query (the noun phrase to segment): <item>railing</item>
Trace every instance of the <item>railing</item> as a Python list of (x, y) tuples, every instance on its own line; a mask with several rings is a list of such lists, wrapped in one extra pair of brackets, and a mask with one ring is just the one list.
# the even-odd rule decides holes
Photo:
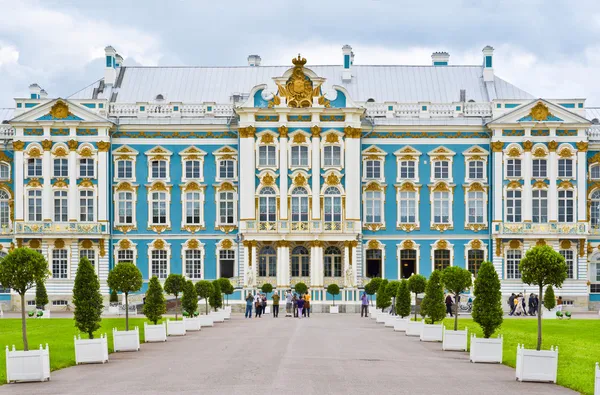
[(309, 231), (310, 229), (309, 222), (293, 222), (293, 221), (289, 224), (291, 225), (290, 228), (291, 231), (300, 232)]
[(377, 118), (388, 117), (407, 118), (430, 117), (438, 117), (453, 118), (461, 116), (468, 117), (486, 117), (492, 115), (492, 104), (487, 102), (476, 103), (472, 102), (463, 103), (459, 102), (453, 103), (369, 103), (365, 103), (365, 112), (367, 116)]
[(387, 113), (388, 109), (386, 104), (382, 103), (366, 103), (365, 105), (366, 111), (366, 115), (372, 117), (385, 117)]
[(464, 104), (464, 116), (475, 116), (479, 117), (486, 116), (492, 116), (492, 107), (491, 103), (478, 103), (468, 102)]
[[(185, 104), (181, 105), (168, 103), (164, 104), (129, 104), (115, 103), (110, 105), (109, 110), (109, 115), (115, 117), (145, 117), (154, 118), (177, 117), (203, 117), (209, 115), (219, 117), (229, 117), (234, 114), (233, 105), (229, 104), (221, 104), (212, 106), (203, 104)], [(211, 111), (207, 111), (210, 106)]]
[(456, 106), (452, 104), (431, 104), (429, 107), (429, 112), (432, 117), (454, 117), (455, 111)]
[(15, 133), (15, 129), (12, 126), (8, 125), (0, 125), (0, 137), (13, 137)]
[(586, 130), (588, 138), (590, 141), (596, 141), (596, 142), (600, 141), (600, 125), (594, 125), (588, 129)]
[(329, 222), (316, 221), (304, 222), (297, 222), (282, 220), (275, 222), (263, 222), (252, 220), (247, 220), (245, 223), (245, 230), (252, 232), (277, 232), (281, 233), (298, 232), (310, 232), (314, 233), (329, 232), (354, 232), (355, 228), (355, 221)]
[(107, 229), (106, 224), (98, 223), (72, 222), (61, 224), (63, 223), (45, 222), (17, 222), (15, 226), (15, 230), (17, 234), (43, 234), (62, 233), (85, 234), (96, 234), (107, 233)]
[(553, 234), (576, 235), (583, 235), (587, 234), (587, 223), (576, 223), (572, 224), (564, 223), (545, 223), (541, 224), (533, 223), (521, 223), (509, 224), (503, 223), (499, 225), (499, 234)]
[(396, 106), (395, 105), (396, 113), (395, 111), (395, 116), (400, 117), (418, 117), (421, 110), (421, 109), (418, 104), (414, 103), (412, 104), (400, 104)]

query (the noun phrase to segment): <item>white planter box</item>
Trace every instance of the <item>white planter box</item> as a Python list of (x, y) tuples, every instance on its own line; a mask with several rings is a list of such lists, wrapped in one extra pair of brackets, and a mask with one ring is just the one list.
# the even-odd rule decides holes
[(212, 312), (211, 311), (210, 316), (213, 320), (213, 322), (224, 322), (225, 320), (224, 314), (221, 312)]
[(376, 308), (372, 309), (369, 309), (370, 313), (370, 318), (374, 320), (376, 320), (379, 313), (382, 313)]
[(470, 345), (470, 361), (474, 363), (502, 363), (503, 353), (503, 340), (502, 336), (495, 338), (478, 338), (472, 333)]
[(145, 334), (144, 341), (147, 342), (163, 342), (167, 341), (166, 323), (164, 323), (155, 325), (151, 325), (144, 321), (144, 336)]
[(395, 323), (397, 319), (397, 316), (388, 314), (386, 318), (385, 316), (384, 322), (384, 326), (387, 327), (394, 327)]
[(446, 330), (443, 325), (443, 340), (442, 349), (445, 351), (467, 351), (468, 335), (468, 329), (455, 331), (453, 330)]
[(556, 307), (552, 308), (554, 309), (549, 310), (542, 306), (541, 305), (540, 310), (542, 313), (542, 319), (557, 319), (556, 312), (560, 310)]
[(380, 324), (384, 324), (387, 316), (387, 314), (383, 312), (379, 311), (377, 314), (376, 323)]
[(213, 318), (209, 315), (199, 315), (201, 316), (197, 317), (200, 323), (201, 327), (213, 327), (214, 325)]
[(329, 313), (332, 314), (339, 314), (339, 306), (329, 306)]
[(119, 315), (119, 307), (117, 306), (109, 306), (108, 309), (108, 314), (113, 315)]
[(185, 322), (183, 320), (181, 321), (175, 321), (167, 320), (167, 335), (170, 336), (182, 336), (186, 334)]
[(188, 318), (184, 317), (183, 321), (185, 326), (185, 330), (188, 331), (200, 331), (201, 329), (201, 325), (200, 321), (198, 317), (192, 318)]
[(50, 310), (39, 310), (43, 312), (43, 315), (40, 317), (38, 318), (49, 319), (51, 315)]
[(596, 395), (600, 395), (600, 366), (598, 362), (596, 363), (595, 376), (595, 390), (594, 394)]
[(420, 336), (422, 331), (423, 321), (408, 321), (406, 329), (406, 333), (405, 331), (406, 336)]
[(21, 351), (16, 351), (14, 344), (11, 352), (6, 345), (6, 369), (8, 383), (22, 381), (50, 381), (50, 373), (49, 350), (47, 343), (45, 350), (41, 344), (39, 350)]
[(270, 306), (266, 306), (264, 309), (263, 315), (264, 314), (271, 314), (271, 308)]
[(394, 322), (394, 331), (406, 331), (410, 318), (403, 318), (397, 317), (395, 321)]
[(423, 324), (420, 337), (420, 341), (431, 342), (441, 342), (443, 339), (443, 324)]
[(140, 328), (136, 327), (132, 330), (128, 331), (119, 331), (115, 328), (113, 328), (113, 348), (115, 352), (124, 351), (139, 351), (140, 347), (139, 334), (139, 329)]
[(76, 364), (87, 363), (104, 363), (109, 361), (108, 352), (108, 347), (106, 333), (99, 338), (93, 339), (81, 339), (80, 335), (74, 339)]
[(558, 359), (558, 347), (553, 347), (549, 350), (541, 350), (541, 351), (525, 349), (523, 345), (518, 345), (517, 351), (516, 368), (516, 379), (520, 381), (552, 382), (556, 384)]

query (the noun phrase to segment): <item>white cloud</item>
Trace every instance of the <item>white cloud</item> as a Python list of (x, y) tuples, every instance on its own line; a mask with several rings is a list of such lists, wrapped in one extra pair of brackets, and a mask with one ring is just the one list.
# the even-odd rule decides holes
[(17, 64), (19, 57), (19, 53), (17, 49), (13, 46), (0, 43), (0, 67), (5, 66), (12, 64)]

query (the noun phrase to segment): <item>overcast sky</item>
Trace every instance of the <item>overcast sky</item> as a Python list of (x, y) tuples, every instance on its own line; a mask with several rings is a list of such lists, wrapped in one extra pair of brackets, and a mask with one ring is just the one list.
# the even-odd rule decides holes
[(451, 64), (481, 64), (481, 49), (488, 44), (496, 48), (494, 69), (496, 74), (534, 95), (549, 98), (587, 98), (587, 105), (600, 106), (600, 5), (598, 0), (559, 1), (550, 0), (454, 1), (347, 0), (293, 1), (162, 0), (105, 0), (96, 2), (76, 0), (0, 0), (0, 107), (14, 107), (13, 97), (27, 97), (29, 84), (36, 82), (48, 91), (50, 97), (67, 96), (103, 76), (105, 45), (112, 45), (125, 59), (125, 65), (198, 65), (205, 66), (246, 65), (247, 54), (259, 54), (266, 65), (287, 64), (299, 52), (312, 64), (342, 64), (342, 44), (353, 45), (356, 64), (430, 64), (432, 51), (449, 51)]

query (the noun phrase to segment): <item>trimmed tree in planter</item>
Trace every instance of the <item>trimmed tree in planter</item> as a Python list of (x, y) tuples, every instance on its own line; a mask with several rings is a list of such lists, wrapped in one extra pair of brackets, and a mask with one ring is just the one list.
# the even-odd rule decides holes
[(379, 288), (377, 292), (376, 305), (376, 307), (381, 309), (383, 312), (387, 307), (391, 306), (391, 297), (392, 296), (387, 293), (387, 287), (389, 283), (387, 279), (385, 279), (381, 281)]
[(390, 303), (391, 309), (395, 314), (395, 298), (397, 293), (398, 287), (400, 282), (396, 280), (391, 280), (388, 284), (386, 288), (386, 294), (390, 299)]
[(333, 306), (335, 306), (335, 296), (339, 294), (340, 293), (340, 289), (338, 285), (333, 283), (331, 284), (329, 284), (327, 288), (327, 293), (329, 293), (333, 298)]
[(308, 291), (308, 287), (305, 283), (301, 282), (299, 282), (295, 284), (294, 289), (299, 295), (303, 295)]
[(117, 291), (113, 289), (110, 294), (110, 296), (109, 303), (113, 303), (118, 304), (119, 300), (118, 301), (118, 296)]
[(109, 273), (107, 280), (107, 283), (110, 288), (115, 290), (124, 294), (125, 298), (126, 314), (126, 331), (129, 331), (128, 320), (129, 316), (128, 303), (128, 297), (129, 293), (139, 291), (141, 288), (143, 283), (142, 278), (142, 274), (135, 264), (127, 262), (121, 262), (116, 265)]
[(183, 289), (182, 304), (183, 311), (187, 313), (189, 317), (194, 317), (195, 313), (196, 315), (198, 298), (196, 290), (192, 281), (190, 280), (185, 282)]
[(545, 294), (543, 300), (544, 307), (549, 311), (556, 307), (556, 300), (555, 295), (553, 289), (551, 285), (548, 285), (546, 289)]
[(273, 287), (272, 284), (268, 283), (264, 283), (261, 287), (261, 292), (267, 294), (271, 293), (273, 291)]
[(220, 278), (218, 280), (221, 288), (221, 292), (226, 295), (226, 303), (228, 306), (228, 299), (229, 295), (233, 294), (234, 290), (234, 286), (228, 278)]
[(402, 318), (406, 317), (410, 315), (411, 305), (411, 298), (410, 291), (408, 287), (408, 282), (405, 278), (399, 282), (399, 283), (396, 295), (396, 314)]
[(206, 314), (210, 313), (209, 312), (208, 304), (209, 302), (209, 298), (212, 294), (213, 290), (213, 286), (211, 282), (207, 280), (201, 280), (197, 282), (196, 281), (195, 287), (198, 297), (205, 300), (206, 310)]
[(212, 283), (213, 288), (213, 292), (209, 298), (209, 303), (212, 308), (213, 308), (216, 312), (218, 308), (222, 307), (222, 299), (220, 285), (218, 280), (214, 280)]
[(408, 280), (408, 287), (410, 292), (415, 294), (415, 309), (414, 320), (417, 321), (417, 298), (418, 294), (422, 293), (425, 291), (427, 280), (423, 275), (413, 274)]
[(45, 306), (49, 303), (48, 297), (46, 289), (44, 282), (38, 282), (40, 283), (36, 283), (36, 296), (35, 298), (36, 306), (42, 310), (45, 310)]
[(26, 329), (26, 317), (25, 294), (30, 289), (37, 283), (43, 283), (49, 275), (48, 264), (43, 256), (36, 251), (28, 248), (16, 248), (8, 253), (5, 257), (0, 260), (0, 284), (5, 288), (10, 288), (20, 295), (21, 301), (22, 334), (23, 340), (24, 350), (28, 351), (28, 343)]
[(94, 268), (88, 259), (84, 257), (80, 259), (74, 284), (73, 291), (73, 303), (75, 306), (74, 315), (75, 325), (79, 331), (87, 333), (89, 339), (93, 339), (93, 333), (100, 329), (101, 317), (104, 308), (102, 295), (100, 291), (100, 284)]
[(444, 286), (454, 297), (455, 302), (454, 307), (455, 318), (454, 323), (454, 331), (458, 331), (458, 300), (460, 293), (472, 286), (472, 280), (471, 273), (466, 269), (456, 266), (449, 266), (442, 271), (442, 278)]
[(180, 274), (169, 274), (164, 284), (164, 291), (168, 294), (175, 296), (175, 322), (178, 318), (178, 298), (179, 294), (183, 292), (183, 288), (185, 284), (185, 278)]
[(371, 305), (372, 303), (372, 295), (374, 295), (377, 293), (382, 280), (383, 279), (379, 277), (375, 277), (370, 280), (364, 287), (365, 292), (370, 296)]
[(421, 305), (421, 315), (427, 315), (431, 321), (431, 324), (443, 320), (446, 314), (446, 310), (444, 302), (444, 289), (442, 279), (442, 273), (438, 270), (434, 270), (431, 275), (427, 283), (425, 290), (425, 296)]
[(480, 325), (483, 332), (484, 338), (488, 339), (501, 325), (503, 321), (503, 312), (501, 303), (501, 283), (497, 273), (492, 263), (488, 261), (481, 263), (477, 276), (474, 282), (474, 296), (472, 312), (473, 321)]
[(156, 326), (158, 322), (166, 312), (166, 301), (162, 287), (157, 277), (158, 276), (153, 276), (149, 282), (148, 288), (146, 292), (145, 303), (143, 307), (143, 314)]
[[(561, 287), (567, 276), (567, 268), (564, 257), (549, 246), (546, 245), (542, 246), (536, 246), (527, 251), (526, 255), (521, 261), (519, 265), (519, 270), (521, 273), (523, 282), (529, 285), (537, 285), (539, 289), (539, 296), (543, 301), (543, 290), (544, 286), (552, 286)], [(537, 350), (540, 351), (542, 343), (542, 314), (538, 314), (538, 329)]]

